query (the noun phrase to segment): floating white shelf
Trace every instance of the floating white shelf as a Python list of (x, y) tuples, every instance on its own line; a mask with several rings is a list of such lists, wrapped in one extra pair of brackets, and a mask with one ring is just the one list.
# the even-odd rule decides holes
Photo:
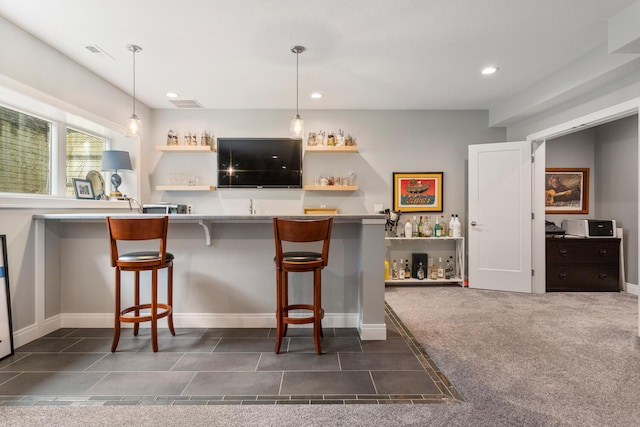
[(204, 185), (183, 186), (181, 185), (163, 185), (161, 186), (156, 186), (156, 191), (216, 191), (216, 186)]
[(303, 190), (310, 191), (354, 191), (358, 190), (358, 186), (340, 185), (329, 185), (325, 186), (317, 185), (305, 185)]
[(215, 152), (215, 146), (199, 145), (194, 145), (190, 146), (186, 145), (157, 145), (155, 149), (159, 151), (172, 152)]
[(358, 146), (319, 146), (304, 146), (305, 151), (310, 152), (323, 152), (327, 153), (332, 152), (337, 152), (346, 153), (351, 152), (353, 153), (358, 152)]

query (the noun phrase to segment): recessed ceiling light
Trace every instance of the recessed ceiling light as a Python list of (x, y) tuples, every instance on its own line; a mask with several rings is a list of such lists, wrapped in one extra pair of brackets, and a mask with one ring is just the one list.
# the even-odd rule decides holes
[(498, 68), (494, 66), (489, 66), (482, 69), (481, 73), (484, 75), (490, 75), (496, 73), (498, 70)]
[(315, 92), (311, 94), (311, 98), (315, 99), (319, 99), (323, 97), (322, 93), (318, 92)]
[(174, 92), (170, 92), (166, 93), (166, 95), (168, 98), (178, 98), (179, 94)]

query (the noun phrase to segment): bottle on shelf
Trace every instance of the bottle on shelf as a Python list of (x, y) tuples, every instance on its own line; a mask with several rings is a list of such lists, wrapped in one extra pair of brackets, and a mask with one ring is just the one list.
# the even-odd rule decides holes
[(437, 280), (438, 276), (437, 267), (434, 259), (432, 257), (430, 260), (431, 264), (430, 269), (430, 278), (433, 280)]
[(406, 259), (405, 262), (405, 279), (411, 279), (411, 268), (410, 268), (408, 259)]
[(440, 223), (436, 221), (433, 227), (433, 236), (436, 237), (442, 237), (442, 231)]
[(405, 238), (409, 238), (412, 237), (413, 227), (411, 223), (410, 219), (407, 219), (404, 227), (405, 229), (405, 235), (404, 233)]
[(423, 280), (425, 276), (424, 270), (423, 267), (422, 262), (419, 262), (418, 268), (417, 271), (417, 279), (419, 280)]
[(441, 215), (440, 217), (440, 221), (441, 237), (443, 237), (447, 236), (447, 226), (445, 222), (444, 215)]
[(423, 218), (421, 215), (418, 224), (418, 237), (425, 237), (425, 232), (424, 227)]
[(424, 237), (432, 237), (434, 232), (433, 227), (430, 221), (430, 217), (428, 216), (426, 216), (426, 222), (424, 226)]
[(456, 271), (455, 261), (454, 260), (453, 256), (450, 256), (449, 260), (450, 264), (450, 273), (452, 278), (458, 277), (459, 276)]
[(461, 228), (461, 221), (460, 223), (457, 213), (455, 216), (454, 222), (453, 233), (453, 237), (461, 237), (462, 233)]
[(449, 259), (447, 259), (445, 264), (444, 273), (444, 278), (448, 280), (449, 279), (451, 279), (451, 265)]
[(451, 214), (451, 218), (448, 225), (447, 234), (448, 237), (453, 237), (453, 230), (455, 222), (455, 219), (454, 214)]
[(403, 259), (400, 259), (400, 261), (398, 273), (398, 279), (400, 280), (404, 280), (405, 278), (405, 272), (404, 268)]
[(393, 263), (391, 274), (392, 281), (393, 280), (398, 280), (399, 271), (398, 270), (396, 260), (394, 260)]
[(415, 216), (413, 217), (412, 226), (412, 233), (411, 237), (419, 237), (418, 230), (418, 224), (417, 217)]
[(388, 259), (385, 258), (384, 262), (385, 276), (385, 281), (390, 279), (390, 267)]
[(437, 269), (437, 277), (440, 278), (444, 278), (444, 265), (441, 257), (439, 257)]

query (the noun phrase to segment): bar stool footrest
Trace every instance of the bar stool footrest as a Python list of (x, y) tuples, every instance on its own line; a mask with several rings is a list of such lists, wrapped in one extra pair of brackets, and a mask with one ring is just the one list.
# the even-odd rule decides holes
[[(140, 316), (124, 316), (128, 313), (133, 312), (137, 310), (149, 309), (153, 308), (151, 304), (140, 304), (123, 309), (120, 313), (119, 320), (126, 323), (137, 323), (151, 321), (152, 319), (151, 314)], [(158, 303), (157, 306), (158, 311), (156, 318), (158, 319), (166, 317), (172, 313), (172, 307), (167, 304), (162, 303)]]
[[(284, 316), (282, 321), (286, 324), (301, 324), (314, 323), (315, 319), (314, 315), (307, 317), (294, 317)], [(305, 310), (313, 312), (314, 310), (314, 306), (310, 304), (294, 304), (283, 307), (283, 312), (288, 314), (288, 310)], [(323, 319), (325, 312), (323, 308), (320, 308), (320, 319)]]

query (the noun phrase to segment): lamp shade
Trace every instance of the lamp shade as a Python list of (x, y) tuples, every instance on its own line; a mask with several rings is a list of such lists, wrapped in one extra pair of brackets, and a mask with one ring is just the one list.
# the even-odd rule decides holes
[(101, 169), (105, 171), (132, 170), (132, 166), (129, 154), (130, 153), (126, 151), (112, 150), (107, 150), (102, 152), (102, 158)]

